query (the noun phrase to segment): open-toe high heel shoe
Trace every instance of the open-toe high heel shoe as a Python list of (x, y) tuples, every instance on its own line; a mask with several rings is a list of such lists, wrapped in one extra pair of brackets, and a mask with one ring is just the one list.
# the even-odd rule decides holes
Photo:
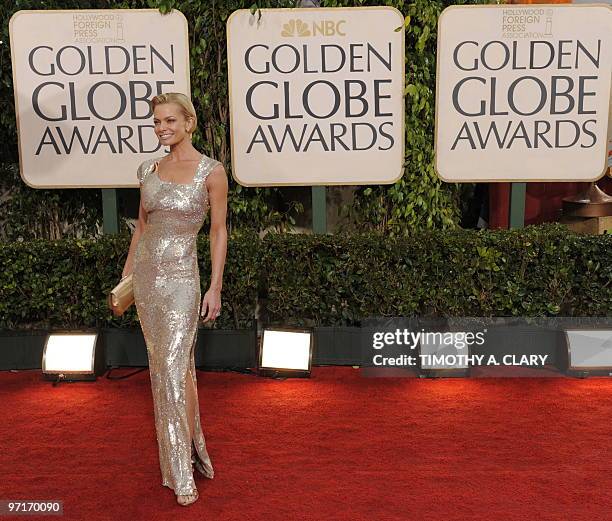
[(193, 494), (183, 495), (177, 495), (177, 501), (180, 505), (185, 506), (186, 506), (195, 502), (199, 497), (199, 493), (198, 493), (197, 489), (194, 489), (194, 493)]

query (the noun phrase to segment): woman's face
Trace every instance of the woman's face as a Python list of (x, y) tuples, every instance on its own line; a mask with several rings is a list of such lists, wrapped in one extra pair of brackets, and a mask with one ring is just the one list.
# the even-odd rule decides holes
[(186, 119), (182, 111), (180, 106), (175, 103), (163, 103), (155, 107), (154, 112), (154, 124), (155, 132), (161, 144), (167, 146), (179, 143), (185, 138), (189, 139), (189, 135), (188, 131), (191, 129), (192, 119)]

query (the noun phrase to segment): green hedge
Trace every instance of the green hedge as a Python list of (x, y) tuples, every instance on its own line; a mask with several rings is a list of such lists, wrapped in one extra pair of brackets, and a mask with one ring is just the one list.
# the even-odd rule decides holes
[[(562, 225), (544, 225), (509, 231), (420, 231), (395, 241), (380, 234), (353, 236), (266, 236), (263, 261), (266, 268), (266, 286), (269, 292), (267, 305), (270, 321), (299, 324), (335, 325), (356, 323), (359, 319), (371, 316), (609, 316), (612, 312), (612, 263), (608, 262), (612, 251), (612, 235), (591, 236), (571, 234)], [(285, 268), (289, 258), (291, 269)]]
[[(376, 316), (610, 316), (612, 312), (612, 235), (593, 236), (572, 234), (560, 225), (541, 225), (510, 231), (419, 231), (396, 241), (383, 234), (344, 235), (313, 235), (269, 234), (261, 241), (255, 233), (237, 234), (230, 237), (224, 279), (222, 313), (215, 327), (227, 329), (253, 326), (257, 302), (261, 307), (261, 317), (267, 324), (312, 325), (358, 325), (361, 318)], [(97, 241), (85, 240), (37, 241), (0, 244), (0, 330), (40, 327), (138, 326), (134, 306), (122, 318), (114, 318), (106, 306), (106, 294), (119, 279), (129, 245), (128, 238), (105, 237)], [(202, 289), (206, 289), (210, 271), (209, 242), (201, 236), (198, 244)]]
[[(114, 317), (107, 306), (107, 295), (120, 278), (131, 240), (125, 236), (105, 236), (99, 240), (77, 239), (0, 243), (0, 329), (104, 327), (138, 327), (135, 305), (121, 317)], [(230, 236), (224, 273), (223, 306), (215, 327), (226, 329), (248, 328), (253, 326), (258, 286), (258, 235), (246, 232)], [(209, 240), (204, 236), (199, 236), (197, 245), (203, 297), (210, 275)]]

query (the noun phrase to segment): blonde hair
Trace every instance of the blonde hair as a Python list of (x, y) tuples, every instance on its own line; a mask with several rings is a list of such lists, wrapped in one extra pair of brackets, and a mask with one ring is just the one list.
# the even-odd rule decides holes
[(174, 92), (157, 95), (153, 97), (150, 103), (152, 112), (157, 105), (172, 103), (179, 105), (182, 113), (186, 119), (193, 118), (193, 127), (190, 129), (189, 134), (193, 134), (197, 126), (197, 117), (194, 106), (190, 99), (185, 94)]

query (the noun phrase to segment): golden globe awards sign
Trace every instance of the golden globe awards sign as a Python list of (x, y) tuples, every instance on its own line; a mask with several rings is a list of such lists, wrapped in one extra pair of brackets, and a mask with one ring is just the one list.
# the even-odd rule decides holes
[(435, 140), (437, 173), (445, 182), (489, 181), (591, 181), (600, 178), (606, 171), (611, 78), (612, 10), (607, 5), (531, 5), (451, 7), (445, 9), (439, 18)]
[(233, 175), (240, 184), (247, 186), (372, 184), (393, 183), (402, 176), (404, 157), (404, 31), (395, 31), (405, 21), (400, 12), (390, 7), (357, 8), (261, 9), (259, 13), (251, 14), (249, 10), (234, 11), (227, 22), (229, 84)]
[(18, 11), (10, 20), (10, 36), (20, 158), (21, 175), (25, 183), (35, 188), (98, 187), (137, 187), (136, 168), (144, 158), (160, 153), (160, 146), (154, 132), (148, 99), (161, 92), (178, 91), (189, 94), (189, 61), (186, 19), (178, 10), (164, 16), (154, 9), (130, 10)]

